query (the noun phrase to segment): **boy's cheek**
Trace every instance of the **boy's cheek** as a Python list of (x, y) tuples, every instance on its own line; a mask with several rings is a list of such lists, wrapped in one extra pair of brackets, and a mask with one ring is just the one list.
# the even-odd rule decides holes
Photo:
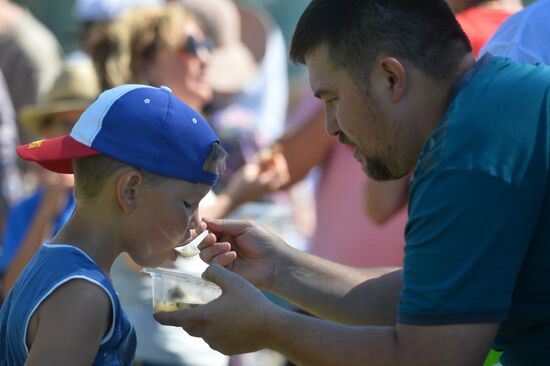
[[(190, 219), (190, 228), (193, 228), (198, 229), (199, 232), (202, 232), (208, 229), (208, 226), (204, 220), (205, 216), (201, 214), (201, 207), (198, 207)], [(204, 199), (203, 201), (200, 202), (204, 202)]]

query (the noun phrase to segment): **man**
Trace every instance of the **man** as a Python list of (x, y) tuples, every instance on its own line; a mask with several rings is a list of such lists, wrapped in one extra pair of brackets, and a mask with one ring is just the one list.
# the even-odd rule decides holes
[[(519, 0), (446, 0), (453, 11), (459, 24), (468, 38), (472, 49), (472, 53), (477, 59), (481, 49), (494, 33), (500, 25), (512, 14), (522, 9), (522, 2)], [(365, 210), (368, 216), (375, 220), (379, 217), (385, 218), (393, 215), (393, 211), (389, 211), (386, 207), (394, 202), (398, 202), (403, 199), (404, 193), (408, 192), (408, 179), (394, 180), (391, 185), (386, 184), (382, 186), (378, 183), (365, 185), (364, 195), (368, 198), (365, 201)], [(510, 41), (515, 43), (514, 37), (505, 37)], [(493, 55), (506, 56), (499, 53), (491, 52)]]
[(414, 168), (410, 188), (404, 269), (361, 270), (341, 266), (295, 250), (251, 223), (205, 220), (206, 225), (222, 241), (209, 240), (201, 245), (201, 257), (208, 262), (217, 263), (246, 278), (253, 285), (276, 292), (326, 320), (311, 319), (285, 312), (268, 303), (248, 282), (215, 264), (203, 276), (223, 287), (223, 296), (207, 305), (180, 312), (156, 314), (161, 323), (181, 326), (192, 335), (201, 336), (213, 347), (226, 353), (243, 352), (264, 347), (278, 350), (300, 365), (481, 365), (491, 345), (504, 351), (502, 359), (504, 366), (546, 364), (550, 327), (550, 166), (550, 69), (542, 65), (515, 64), (507, 59), (486, 57), (475, 63), (469, 43), (444, 0), (313, 0), (301, 17), (294, 36), (290, 56), (308, 67), (312, 90), (325, 104), (326, 130), (350, 147), (368, 175), (379, 180), (400, 178)]

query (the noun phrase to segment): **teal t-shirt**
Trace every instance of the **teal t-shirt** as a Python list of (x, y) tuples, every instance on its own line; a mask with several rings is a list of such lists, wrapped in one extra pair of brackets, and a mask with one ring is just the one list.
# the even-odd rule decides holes
[(548, 364), (550, 355), (550, 68), (540, 65), (517, 64), (507, 59), (487, 56), (478, 62), (471, 72), (458, 83), (457, 91), (444, 117), (425, 145), (410, 183), (409, 222), (407, 226), (402, 290), (398, 310), (400, 323), (425, 325), (493, 322), (501, 322), (494, 348), (503, 350), (502, 363), (506, 365), (523, 365)]

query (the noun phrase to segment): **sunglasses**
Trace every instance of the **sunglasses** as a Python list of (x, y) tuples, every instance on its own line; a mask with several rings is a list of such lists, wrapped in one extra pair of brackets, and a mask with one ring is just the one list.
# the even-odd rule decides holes
[(182, 51), (191, 55), (195, 56), (199, 56), (201, 51), (205, 51), (210, 54), (213, 50), (213, 41), (209, 38), (197, 39), (192, 36), (188, 36), (186, 41), (182, 47)]

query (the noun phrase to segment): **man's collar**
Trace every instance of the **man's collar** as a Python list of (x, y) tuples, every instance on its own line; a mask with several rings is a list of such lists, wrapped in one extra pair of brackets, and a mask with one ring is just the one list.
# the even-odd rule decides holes
[(466, 72), (464, 72), (454, 84), (452, 89), (453, 91), (453, 98), (457, 95), (474, 76), (490, 62), (493, 57), (490, 53), (485, 53), (480, 59), (475, 62), (473, 66), (469, 68)]

